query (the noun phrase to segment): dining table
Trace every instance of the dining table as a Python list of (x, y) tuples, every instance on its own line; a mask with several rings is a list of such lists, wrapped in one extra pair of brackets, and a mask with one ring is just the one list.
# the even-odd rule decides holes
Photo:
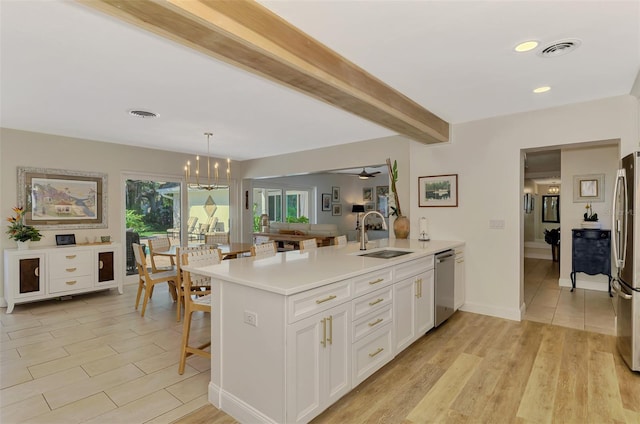
[[(243, 255), (251, 252), (251, 247), (254, 245), (250, 243), (234, 242), (227, 244), (220, 244), (216, 246), (211, 246), (220, 249), (223, 259), (232, 259), (236, 258), (240, 255)], [(161, 251), (154, 250), (153, 255), (156, 256), (163, 256), (175, 258), (177, 249), (180, 246), (172, 245), (169, 249)]]

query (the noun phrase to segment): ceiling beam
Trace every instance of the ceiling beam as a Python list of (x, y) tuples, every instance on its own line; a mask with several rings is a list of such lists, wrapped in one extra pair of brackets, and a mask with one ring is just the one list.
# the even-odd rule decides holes
[(298, 29), (256, 2), (247, 0), (77, 0), (81, 3), (189, 47), (307, 94), (420, 142), (433, 143), (449, 141), (449, 124), (410, 99)]

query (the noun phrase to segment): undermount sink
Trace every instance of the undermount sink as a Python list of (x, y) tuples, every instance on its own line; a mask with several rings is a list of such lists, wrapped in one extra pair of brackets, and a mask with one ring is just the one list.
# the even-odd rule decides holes
[(394, 258), (400, 256), (408, 254), (413, 253), (412, 251), (389, 250), (380, 250), (378, 251), (374, 251), (369, 253), (359, 254), (358, 256), (377, 258), (386, 259)]

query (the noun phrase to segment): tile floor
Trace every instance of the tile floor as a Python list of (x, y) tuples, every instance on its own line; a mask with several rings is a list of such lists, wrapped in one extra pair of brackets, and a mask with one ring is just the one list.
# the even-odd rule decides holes
[[(136, 286), (125, 286), (125, 293), (121, 296), (112, 291), (79, 296), (63, 301), (55, 300), (15, 306), (13, 314), (0, 313), (0, 422), (7, 423), (169, 423), (207, 404), (207, 388), (210, 377), (210, 363), (208, 359), (195, 356), (188, 359), (184, 375), (177, 374), (182, 327), (175, 319), (175, 307), (165, 285), (156, 287), (144, 318), (134, 309)], [(210, 337), (210, 320), (203, 314), (194, 315), (192, 334), (196, 342)]]
[(606, 292), (580, 289), (576, 289), (573, 293), (567, 288), (558, 286), (559, 270), (559, 263), (548, 260), (525, 258), (525, 265), (524, 297), (527, 308), (524, 319), (555, 325), (611, 335), (615, 335), (615, 316), (613, 300)]

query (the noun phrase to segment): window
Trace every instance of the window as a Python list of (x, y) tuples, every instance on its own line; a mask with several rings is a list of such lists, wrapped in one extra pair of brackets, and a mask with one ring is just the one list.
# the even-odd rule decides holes
[(268, 214), (270, 222), (309, 222), (312, 209), (311, 201), (314, 192), (314, 188), (297, 188), (293, 189), (277, 188), (253, 187), (253, 202), (254, 232), (259, 230), (259, 222), (261, 214)]

